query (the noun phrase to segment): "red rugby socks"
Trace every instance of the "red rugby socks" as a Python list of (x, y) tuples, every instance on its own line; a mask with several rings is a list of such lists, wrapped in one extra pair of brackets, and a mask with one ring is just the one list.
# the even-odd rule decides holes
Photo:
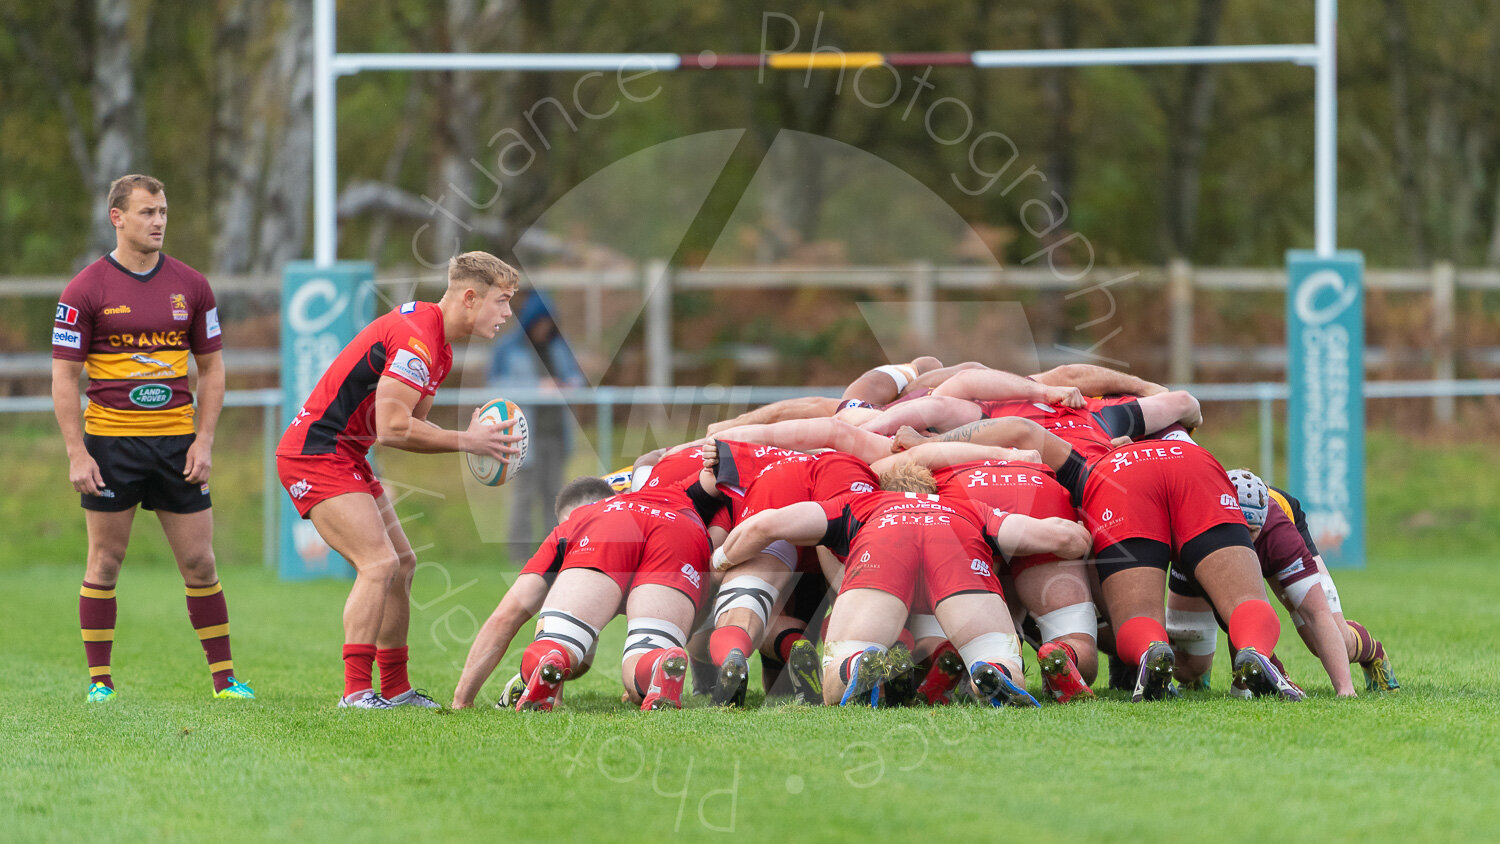
[(114, 587), (105, 587), (83, 580), (79, 600), (79, 619), (91, 680), (113, 688), (110, 663), (116, 623), (117, 609)]
[(233, 673), (233, 662), (231, 653), (227, 607), (221, 584), (216, 582), (206, 587), (185, 587), (187, 607), (190, 621), (198, 636), (208, 662), (215, 691), (221, 691), (229, 686), (229, 679)]
[(529, 681), (536, 670), (542, 658), (551, 652), (556, 652), (562, 655), (565, 665), (565, 674), (571, 676), (573, 662), (570, 652), (558, 642), (546, 639), (538, 639), (529, 644), (523, 653), (521, 663), (521, 671), (522, 677)]
[[(1154, 619), (1144, 616), (1139, 616), (1129, 619), (1119, 626), (1116, 637), (1117, 656), (1131, 666), (1138, 666), (1144, 654), (1153, 642), (1168, 642), (1169, 638), (1165, 627)], [(1276, 618), (1272, 612), (1273, 623)], [(1274, 634), (1271, 641), (1274, 646)]]
[(343, 649), (343, 657), (345, 668), (345, 677), (344, 698), (359, 692), (373, 689), (373, 666), (377, 651), (376, 645), (371, 644), (344, 644)]
[(710, 639), (710, 660), (717, 666), (722, 665), (732, 651), (737, 649), (747, 657), (755, 650), (748, 632), (742, 628), (732, 625), (714, 629)]
[(1265, 599), (1251, 599), (1243, 602), (1232, 611), (1228, 624), (1228, 637), (1231, 645), (1237, 649), (1252, 647), (1264, 656), (1271, 656), (1279, 638), (1280, 622), (1274, 610)]
[(398, 648), (378, 648), (375, 655), (379, 673), (382, 697), (390, 699), (412, 689), (407, 676), (408, 647), (404, 645)]

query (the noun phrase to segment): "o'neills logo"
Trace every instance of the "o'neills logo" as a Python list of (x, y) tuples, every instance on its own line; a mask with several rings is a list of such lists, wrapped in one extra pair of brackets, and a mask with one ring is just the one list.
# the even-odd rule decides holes
[(172, 399), (172, 388), (159, 384), (143, 384), (132, 389), (128, 394), (131, 402), (140, 407), (148, 409), (154, 409), (162, 407)]
[(102, 312), (105, 315), (123, 315), (131, 313), (131, 308), (127, 305), (121, 305), (103, 309)]

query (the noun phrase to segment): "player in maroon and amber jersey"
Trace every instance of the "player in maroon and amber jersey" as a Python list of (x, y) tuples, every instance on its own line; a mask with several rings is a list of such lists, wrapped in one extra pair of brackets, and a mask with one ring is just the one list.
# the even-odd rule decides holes
[[(116, 249), (84, 269), (66, 287), (56, 309), (52, 338), (52, 398), (69, 460), (69, 480), (81, 496), (89, 539), (88, 559), (78, 607), (91, 679), (89, 701), (110, 701), (115, 695), (110, 663), (116, 615), (115, 587), (137, 505), (156, 512), (184, 580), (190, 619), (205, 650), (217, 698), (253, 698), (253, 692), (234, 678), (226, 606), (217, 575), (212, 546), (212, 514), (208, 483), (213, 442), (225, 388), (218, 309), (207, 280), (195, 270), (161, 252), (168, 208), (163, 185), (151, 176), (128, 175), (112, 183), (108, 198), (109, 214), (117, 233)], [(196, 414), (188, 380), (190, 356), (197, 364), (199, 397)], [(79, 376), (88, 376), (88, 408), (80, 413)]]
[[(492, 425), (480, 422), (477, 409), (465, 431), (445, 430), (426, 420), (436, 391), (452, 365), (451, 342), (473, 335), (492, 339), (510, 313), (509, 301), (520, 281), (516, 270), (488, 253), (470, 251), (450, 260), (447, 290), (438, 303), (410, 303), (373, 321), (340, 353), (299, 410), (277, 448), (277, 472), (302, 517), (310, 519), (326, 543), (356, 567), (356, 578), (344, 611), (345, 689), (339, 705), (378, 710), (394, 705), (439, 706), (411, 686), (407, 677), (407, 635), (410, 613), (410, 588), (416, 560), (389, 498), (372, 472), (365, 455), (374, 442), (417, 453), (468, 452), (502, 460), (515, 452), (510, 424)], [(372, 666), (378, 663), (382, 695), (374, 692)]]
[(829, 625), (824, 661), (824, 695), (827, 703), (878, 705), (886, 672), (886, 653), (905, 623), (913, 598), (924, 594), (965, 661), (979, 691), (997, 705), (1037, 705), (1023, 689), (1019, 644), (993, 570), (996, 555), (1052, 553), (1080, 557), (1087, 545), (1087, 533), (1074, 522), (1001, 513), (968, 501), (945, 501), (929, 493), (936, 488), (927, 470), (907, 465), (881, 475), (883, 493), (850, 493), (825, 502), (804, 502), (752, 515), (734, 529), (722, 550), (729, 565), (747, 561), (773, 541), (784, 540), (800, 546), (823, 545), (845, 561), (845, 574)]

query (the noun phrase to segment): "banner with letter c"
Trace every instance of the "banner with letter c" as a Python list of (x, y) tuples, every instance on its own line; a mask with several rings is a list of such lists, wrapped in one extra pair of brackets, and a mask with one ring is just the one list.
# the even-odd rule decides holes
[(1364, 340), (1363, 256), (1361, 252), (1342, 250), (1324, 258), (1309, 250), (1289, 250), (1287, 254), (1289, 281), (1287, 293), (1288, 371), (1288, 490), (1301, 501), (1312, 536), (1329, 566), (1362, 567), (1365, 563)]
[[(300, 261), (286, 264), (283, 275), (281, 338), (281, 424), (288, 427), (320, 378), (340, 352), (374, 317), (374, 265), (367, 262), (341, 262), (321, 267), (312, 262)], [(266, 492), (279, 497), (279, 573), (282, 580), (302, 580), (326, 577), (353, 578), (354, 568), (324, 543), (310, 521), (300, 518), (286, 491), (277, 487)]]

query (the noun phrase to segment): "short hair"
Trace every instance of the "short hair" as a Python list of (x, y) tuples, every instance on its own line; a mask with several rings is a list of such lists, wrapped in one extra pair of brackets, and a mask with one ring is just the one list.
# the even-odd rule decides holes
[(107, 207), (111, 209), (117, 208), (123, 211), (128, 210), (129, 199), (136, 188), (143, 188), (152, 196), (160, 194), (164, 191), (164, 184), (159, 180), (151, 176), (138, 174), (131, 174), (120, 177), (112, 182), (107, 197)]
[(448, 281), (450, 287), (467, 283), (475, 286), (487, 288), (498, 285), (507, 290), (514, 291), (519, 287), (519, 273), (513, 267), (491, 254), (481, 251), (470, 251), (451, 258), (448, 267)]
[(937, 483), (932, 473), (927, 467), (915, 462), (902, 461), (879, 476), (880, 489), (888, 491), (935, 495), (937, 491)]
[(586, 475), (576, 478), (564, 485), (556, 498), (554, 513), (559, 520), (563, 520), (563, 514), (577, 507), (596, 502), (614, 495), (614, 491), (609, 482), (599, 477)]

